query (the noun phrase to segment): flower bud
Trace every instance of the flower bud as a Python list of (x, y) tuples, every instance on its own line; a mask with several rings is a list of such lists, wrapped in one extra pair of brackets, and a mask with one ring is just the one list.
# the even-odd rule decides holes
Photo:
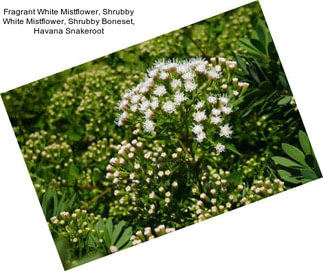
[(118, 252), (119, 251), (117, 247), (115, 246), (110, 246), (109, 249), (110, 252), (113, 253)]

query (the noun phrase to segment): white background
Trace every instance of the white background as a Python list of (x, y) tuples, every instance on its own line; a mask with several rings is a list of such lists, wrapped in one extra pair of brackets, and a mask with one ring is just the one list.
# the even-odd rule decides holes
[[(323, 220), (322, 216), (323, 196), (323, 181), (319, 180), (308, 184), (178, 231), (174, 233), (81, 266), (74, 270), (258, 270), (323, 270), (322, 254), (323, 244)], [(3, 8), (64, 8), (135, 8), (136, 27), (109, 27), (106, 36), (89, 37), (61, 36), (34, 36), (31, 29), (18, 26), (1, 27), (0, 76), (0, 91), (2, 92), (140, 42), (222, 12), (249, 2), (237, 0), (183, 1), (164, 0), (160, 1), (113, 1), (82, 1), (48, 1), (36, 0), (22, 1), (2, 0), (0, 4), (1, 12)], [(0, 101), (0, 266), (0, 270), (63, 270), (21, 154), (2, 102)], [(261, 4), (308, 133), (320, 164), (323, 169), (322, 118), (323, 114), (322, 97), (322, 65), (323, 61), (322, 44), (322, 33), (323, 21), (321, 0), (296, 1), (292, 0), (277, 1), (273, 0), (260, 0)]]

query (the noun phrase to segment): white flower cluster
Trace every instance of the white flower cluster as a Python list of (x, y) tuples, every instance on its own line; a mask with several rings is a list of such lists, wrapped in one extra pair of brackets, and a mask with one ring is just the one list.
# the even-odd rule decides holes
[[(228, 116), (232, 113), (232, 107), (229, 101), (240, 95), (240, 90), (244, 90), (248, 87), (247, 83), (238, 82), (238, 78), (232, 78), (232, 73), (237, 66), (236, 62), (227, 60), (223, 58), (212, 58), (210, 62), (200, 58), (194, 58), (187, 61), (159, 61), (154, 64), (153, 68), (147, 71), (147, 77), (138, 85), (124, 94), (123, 98), (118, 105), (121, 113), (116, 123), (120, 126), (132, 121), (136, 124), (140, 123), (140, 125), (145, 133), (151, 133), (155, 132), (159, 120), (166, 117), (173, 120), (176, 126), (178, 121), (186, 121), (195, 140), (200, 143), (204, 142), (208, 137), (212, 137), (212, 142), (219, 141), (221, 137), (225, 139), (231, 137), (233, 133), (232, 129), (226, 121)], [(225, 151), (225, 146), (218, 142), (215, 147), (218, 154)]]

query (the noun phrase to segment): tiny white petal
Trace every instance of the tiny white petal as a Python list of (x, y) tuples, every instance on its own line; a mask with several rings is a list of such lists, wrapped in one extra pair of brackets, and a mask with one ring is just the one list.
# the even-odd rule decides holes
[(217, 154), (219, 154), (223, 152), (225, 152), (226, 148), (225, 145), (221, 144), (222, 143), (217, 143), (217, 145), (215, 147)]

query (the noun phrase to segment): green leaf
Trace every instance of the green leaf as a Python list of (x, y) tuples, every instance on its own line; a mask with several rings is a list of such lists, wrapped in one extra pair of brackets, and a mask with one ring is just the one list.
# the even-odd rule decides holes
[(123, 221), (120, 222), (116, 225), (111, 237), (111, 244), (115, 244), (122, 230), (126, 223)]
[(240, 156), (242, 155), (235, 146), (231, 143), (227, 143), (226, 145), (226, 149), (227, 149)]
[(278, 77), (280, 82), (285, 89), (290, 90), (290, 86), (289, 85), (286, 77), (285, 74), (280, 74)]
[(268, 39), (267, 33), (267, 29), (264, 24), (261, 20), (258, 20), (257, 25), (257, 35), (259, 39), (262, 43), (263, 45), (267, 47)]
[(249, 39), (246, 39), (244, 38), (239, 40), (240, 46), (242, 47), (250, 53), (254, 54), (259, 55), (259, 50), (252, 44), (251, 43)]
[(263, 45), (260, 41), (255, 39), (251, 39), (250, 41), (252, 45), (258, 49), (258, 50), (264, 54), (268, 53), (266, 51), (266, 50)]
[(310, 142), (306, 133), (305, 132), (300, 130), (298, 134), (299, 141), (302, 148), (302, 149), (306, 155), (310, 154), (314, 154), (313, 153)]
[(95, 227), (94, 227), (97, 232), (104, 231), (104, 222), (101, 218), (96, 224)]
[(282, 148), (285, 153), (291, 158), (298, 162), (306, 167), (308, 167), (307, 163), (305, 161), (305, 156), (303, 152), (296, 147), (292, 145), (286, 143), (282, 143)]
[(242, 59), (239, 55), (235, 54), (235, 57), (238, 65), (242, 70), (244, 73), (249, 74), (248, 70), (246, 65)]
[(58, 203), (57, 194), (55, 190), (52, 190), (53, 207), (53, 215), (57, 214), (57, 209)]
[(255, 81), (256, 81), (259, 85), (260, 81), (257, 70), (255, 67), (256, 66), (250, 66), (250, 70), (249, 68), (250, 74)]
[(112, 236), (113, 230), (113, 223), (112, 218), (108, 218), (107, 223), (106, 221), (106, 226), (105, 226), (108, 232), (109, 236)]
[(237, 171), (235, 172), (234, 172), (227, 177), (228, 181), (230, 181), (236, 185), (240, 184), (242, 180), (242, 172)]
[(258, 87), (262, 90), (266, 91), (270, 91), (273, 90), (274, 87), (273, 86), (271, 82), (269, 81), (264, 81), (260, 83)]
[(283, 166), (288, 167), (299, 169), (303, 169), (303, 166), (287, 158), (278, 156), (275, 156), (271, 158), (275, 163)]
[(278, 55), (275, 47), (273, 42), (269, 42), (267, 49), (268, 52), (271, 59), (274, 60), (278, 60)]
[(69, 181), (73, 181), (79, 178), (80, 177), (80, 173), (78, 168), (73, 162), (69, 167), (69, 172), (68, 179)]
[(116, 244), (116, 245), (119, 249), (123, 247), (129, 240), (132, 235), (132, 228), (130, 227), (126, 229), (125, 230), (122, 235), (119, 239), (117, 243)]
[(95, 235), (91, 234), (90, 234), (88, 238), (88, 246), (93, 248), (97, 246), (96, 244), (98, 243), (98, 239)]
[(76, 127), (70, 126), (69, 130), (68, 131), (68, 136), (70, 140), (75, 142), (80, 141), (83, 137), (84, 133), (84, 129), (81, 127)]
[(301, 172), (303, 176), (305, 179), (314, 180), (318, 178), (318, 177), (315, 172), (311, 169), (305, 169), (301, 170)]
[(283, 180), (291, 183), (298, 184), (302, 183), (302, 181), (297, 179), (297, 178), (291, 176), (291, 173), (285, 170), (280, 170), (282, 169), (276, 171), (278, 172), (278, 173)]
[(292, 98), (292, 96), (285, 96), (276, 103), (279, 105), (284, 105), (290, 102)]
[(129, 240), (128, 243), (125, 244), (122, 249), (125, 249), (133, 246), (132, 241)]

